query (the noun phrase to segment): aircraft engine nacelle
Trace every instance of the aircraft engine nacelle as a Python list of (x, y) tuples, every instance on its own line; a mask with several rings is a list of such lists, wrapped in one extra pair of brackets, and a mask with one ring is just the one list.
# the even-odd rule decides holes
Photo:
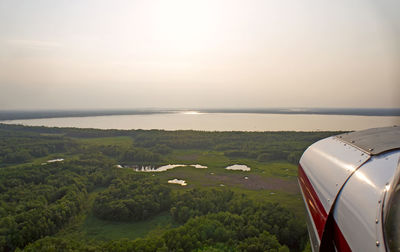
[(313, 144), (305, 151), (300, 160), (298, 179), (308, 216), (307, 221), (312, 250), (317, 251), (400, 251), (400, 164), (400, 127), (386, 127), (348, 133), (323, 139)]

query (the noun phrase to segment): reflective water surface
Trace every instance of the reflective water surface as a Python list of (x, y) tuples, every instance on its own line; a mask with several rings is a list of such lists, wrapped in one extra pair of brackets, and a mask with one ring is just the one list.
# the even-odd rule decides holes
[(396, 125), (400, 125), (400, 116), (363, 116), (341, 115), (317, 115), (309, 114), (305, 115), (275, 114), (230, 113), (172, 113), (170, 114), (128, 115), (99, 116), (34, 119), (1, 121), (2, 123), (19, 124), (34, 126), (63, 127), (93, 128), (104, 129), (152, 129), (175, 130), (193, 130), (216, 131), (307, 131), (330, 130), (358, 130), (370, 128)]
[[(232, 165), (225, 168), (225, 169), (230, 170), (248, 171), (249, 171), (252, 169), (246, 165), (242, 165), (236, 164), (234, 165)], [(246, 176), (245, 179), (248, 179)]]

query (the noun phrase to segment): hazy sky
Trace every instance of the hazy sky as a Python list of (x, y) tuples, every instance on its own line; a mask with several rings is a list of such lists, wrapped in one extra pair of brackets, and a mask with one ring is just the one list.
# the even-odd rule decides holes
[(400, 0), (275, 0), (212, 1), (167, 0), (119, 1), (45, 0), (0, 0), (0, 109), (65, 109), (88, 108), (201, 107), (400, 107)]

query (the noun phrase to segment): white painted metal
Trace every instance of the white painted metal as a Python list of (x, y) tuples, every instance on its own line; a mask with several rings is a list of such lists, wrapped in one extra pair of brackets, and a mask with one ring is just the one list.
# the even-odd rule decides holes
[(383, 228), (385, 239), (385, 245), (388, 250), (392, 249), (396, 252), (396, 246), (398, 252), (400, 249), (400, 214), (400, 179), (400, 157), (399, 159), (397, 169), (392, 181), (388, 187), (383, 204), (382, 218), (383, 220)]
[(345, 184), (336, 201), (333, 214), (335, 220), (342, 233), (353, 251), (385, 251), (385, 245), (382, 228), (382, 206), (386, 191), (393, 181), (397, 169), (400, 156), (400, 150), (398, 150), (374, 156), (358, 169), (354, 173)]
[(368, 154), (352, 146), (341, 141), (334, 137), (330, 137), (319, 141), (310, 146), (305, 152), (300, 160), (300, 164), (306, 174), (318, 196), (327, 214), (329, 214), (333, 203), (339, 191), (351, 174), (360, 166), (370, 158)]

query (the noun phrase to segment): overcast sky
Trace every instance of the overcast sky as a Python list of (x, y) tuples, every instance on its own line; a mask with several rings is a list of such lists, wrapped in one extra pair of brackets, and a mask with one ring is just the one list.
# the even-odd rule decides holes
[(400, 107), (400, 1), (396, 0), (275, 0), (249, 0), (237, 1), (201, 0), (197, 1), (181, 0), (106, 1), (58, 0), (0, 0), (0, 109), (44, 109), (141, 108), (156, 107), (163, 108), (228, 107), (232, 108), (267, 107)]

